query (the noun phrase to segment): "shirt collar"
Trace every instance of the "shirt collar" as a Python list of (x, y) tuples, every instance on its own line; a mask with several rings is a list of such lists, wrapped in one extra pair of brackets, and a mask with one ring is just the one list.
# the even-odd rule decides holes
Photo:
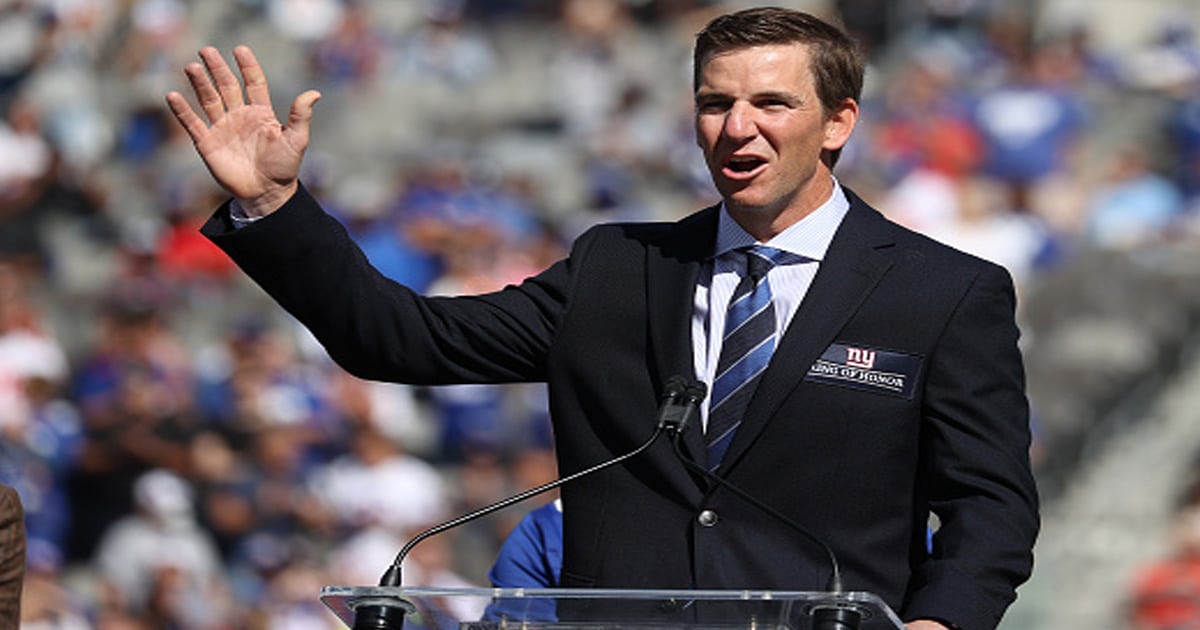
[[(838, 181), (834, 177), (832, 194), (829, 199), (815, 210), (768, 241), (766, 245), (820, 262), (825, 256), (837, 229), (849, 208), (849, 202)], [(723, 202), (719, 214), (718, 234), (713, 257), (717, 258), (732, 250), (757, 244), (756, 239), (743, 229), (729, 214)]]

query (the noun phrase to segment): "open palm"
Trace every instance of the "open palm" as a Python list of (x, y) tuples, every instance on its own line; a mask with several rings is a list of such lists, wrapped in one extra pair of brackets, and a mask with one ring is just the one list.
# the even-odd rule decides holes
[(178, 91), (167, 95), (168, 106), (192, 139), (199, 154), (217, 182), (239, 201), (245, 212), (251, 216), (261, 216), (275, 210), (295, 192), (301, 161), (308, 144), (313, 105), (320, 96), (316, 91), (306, 91), (293, 101), (286, 126), (281, 125), (272, 107), (264, 73), (249, 47), (239, 46), (233, 52), (245, 84), (245, 99), (242, 85), (216, 49), (208, 46), (199, 52), (203, 63), (190, 63), (185, 69), (198, 103), (209, 123), (202, 119)]

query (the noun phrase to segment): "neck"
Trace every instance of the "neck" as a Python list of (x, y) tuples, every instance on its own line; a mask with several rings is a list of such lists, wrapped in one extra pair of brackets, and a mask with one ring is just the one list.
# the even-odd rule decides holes
[(811, 214), (827, 202), (832, 196), (834, 189), (834, 180), (827, 170), (824, 177), (818, 175), (812, 185), (777, 208), (766, 206), (752, 206), (740, 205), (727, 199), (725, 205), (731, 217), (748, 233), (761, 243), (765, 243)]

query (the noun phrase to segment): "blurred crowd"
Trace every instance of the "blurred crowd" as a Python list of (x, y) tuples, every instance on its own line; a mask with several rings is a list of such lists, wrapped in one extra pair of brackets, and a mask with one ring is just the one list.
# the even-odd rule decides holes
[[(31, 629), (336, 628), (316, 597), (322, 585), (372, 585), (406, 539), (423, 527), (555, 477), (551, 434), (540, 385), (415, 387), (359, 381), (332, 365), (319, 346), (196, 232), (222, 198), (162, 102), (167, 90), (184, 88), (182, 68), (203, 44), (251, 44), (267, 70), (280, 113), (303, 87), (322, 89), (303, 181), (343, 221), (370, 259), (388, 276), (429, 294), (475, 293), (521, 280), (563, 255), (569, 240), (596, 221), (673, 219), (717, 200), (691, 136), (690, 36), (712, 15), (747, 3), (698, 0), (0, 0), (0, 481), (18, 488), (26, 509), (29, 554), (22, 627)], [(1085, 251), (1126, 252), (1156, 244), (1200, 242), (1200, 47), (1193, 16), (1164, 16), (1161, 28), (1135, 50), (1116, 53), (1095, 43), (1084, 18), (1045, 20), (1036, 2), (833, 0), (789, 3), (841, 20), (863, 45), (870, 62), (862, 123), (837, 168), (840, 180), (898, 221), (1010, 268), (1022, 293)], [(418, 545), (404, 568), (408, 585), (481, 586), (496, 548), (522, 511), (514, 510)]]
[[(1127, 604), (1129, 627), (1135, 630), (1188, 630), (1200, 627), (1200, 476), (1192, 475), (1173, 507), (1165, 556), (1150, 561), (1139, 567), (1130, 581), (1129, 598)], [(1200, 471), (1200, 467), (1194, 467), (1194, 471)]]

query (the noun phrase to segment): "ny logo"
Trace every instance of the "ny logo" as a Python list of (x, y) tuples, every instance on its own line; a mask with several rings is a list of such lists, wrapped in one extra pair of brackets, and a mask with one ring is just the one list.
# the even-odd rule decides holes
[(875, 351), (871, 350), (856, 348), (847, 348), (847, 356), (846, 363), (848, 366), (866, 369), (873, 369), (876, 355)]

